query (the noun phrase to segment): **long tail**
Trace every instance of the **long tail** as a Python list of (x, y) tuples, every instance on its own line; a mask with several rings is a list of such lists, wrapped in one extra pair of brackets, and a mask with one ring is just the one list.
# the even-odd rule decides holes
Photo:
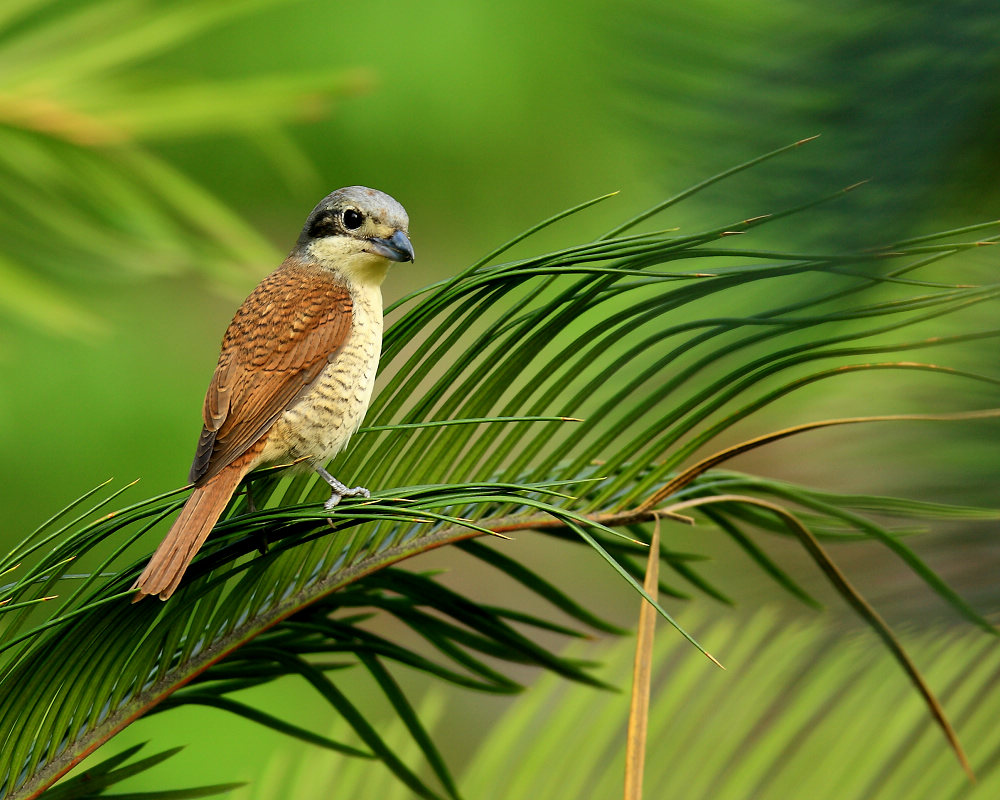
[(221, 515), (246, 472), (246, 465), (237, 461), (225, 468), (203, 485), (194, 490), (177, 519), (153, 555), (133, 587), (138, 592), (132, 602), (136, 602), (148, 595), (158, 595), (162, 601), (168, 599), (177, 588), (186, 570)]

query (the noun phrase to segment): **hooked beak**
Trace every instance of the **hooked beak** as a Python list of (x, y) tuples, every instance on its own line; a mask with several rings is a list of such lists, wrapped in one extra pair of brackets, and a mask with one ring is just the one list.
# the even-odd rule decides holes
[(402, 231), (397, 231), (389, 238), (374, 238), (370, 240), (372, 252), (392, 261), (399, 262), (414, 261), (414, 252), (413, 247), (407, 235)]

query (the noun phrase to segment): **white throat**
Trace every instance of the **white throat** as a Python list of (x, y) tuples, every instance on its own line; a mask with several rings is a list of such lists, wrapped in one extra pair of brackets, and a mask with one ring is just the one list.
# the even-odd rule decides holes
[(366, 251), (362, 241), (342, 236), (334, 236), (315, 240), (308, 245), (307, 252), (319, 265), (340, 275), (359, 288), (370, 289), (380, 287), (386, 276), (391, 263), (387, 258)]

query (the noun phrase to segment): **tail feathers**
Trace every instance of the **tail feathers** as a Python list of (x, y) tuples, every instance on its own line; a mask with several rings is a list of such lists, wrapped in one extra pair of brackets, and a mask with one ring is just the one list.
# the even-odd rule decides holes
[(195, 489), (186, 503), (177, 519), (153, 555), (133, 587), (138, 592), (132, 602), (136, 602), (148, 595), (158, 595), (162, 601), (168, 599), (177, 588), (187, 568), (215, 525), (246, 472), (242, 464), (236, 463), (224, 469), (202, 486)]

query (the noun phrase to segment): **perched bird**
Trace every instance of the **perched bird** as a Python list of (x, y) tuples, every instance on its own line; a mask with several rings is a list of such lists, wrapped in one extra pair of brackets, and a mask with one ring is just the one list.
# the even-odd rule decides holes
[(329, 194), (311, 212), (294, 247), (282, 264), (262, 281), (238, 309), (224, 336), (219, 360), (204, 401), (202, 430), (189, 478), (195, 487), (182, 511), (134, 585), (136, 601), (149, 594), (169, 599), (245, 475), (260, 465), (290, 459), (309, 464), (330, 486), (333, 492), (325, 508), (332, 509), (342, 497), (369, 496), (367, 488), (347, 488), (322, 467), (345, 446), (361, 424), (372, 394), (381, 346), (383, 320), (381, 286), (391, 262), (413, 261), (406, 210), (392, 197), (367, 187), (351, 186)]

